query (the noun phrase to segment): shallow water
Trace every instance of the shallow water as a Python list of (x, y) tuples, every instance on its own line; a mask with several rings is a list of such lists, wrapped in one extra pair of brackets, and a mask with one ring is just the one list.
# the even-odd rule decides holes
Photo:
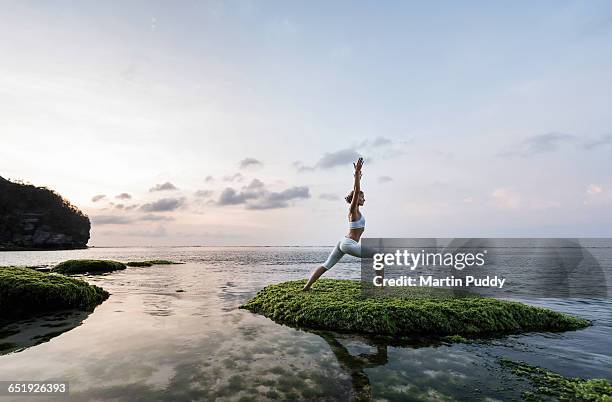
[[(100, 276), (89, 276), (85, 279), (110, 291), (111, 297), (89, 314), (67, 312), (28, 320), (6, 326), (1, 333), (0, 380), (67, 380), (70, 384), (70, 400), (104, 399), (138, 401), (291, 399), (324, 400), (371, 399), (386, 400), (512, 400), (530, 385), (500, 367), (498, 357), (505, 357), (543, 366), (567, 376), (612, 378), (612, 302), (608, 299), (536, 299), (527, 302), (591, 319), (595, 325), (583, 330), (558, 334), (539, 334), (515, 335), (479, 344), (434, 344), (415, 341), (401, 345), (384, 340), (352, 335), (298, 330), (237, 308), (267, 284), (307, 277), (311, 269), (326, 257), (328, 248), (266, 247), (190, 248), (95, 248), (86, 250), (35, 252), (7, 252), (0, 254), (0, 265), (47, 265), (73, 258), (110, 258), (122, 261), (160, 258), (187, 262), (183, 265), (132, 268)], [(331, 271), (329, 277), (359, 279), (359, 261), (348, 257)]]

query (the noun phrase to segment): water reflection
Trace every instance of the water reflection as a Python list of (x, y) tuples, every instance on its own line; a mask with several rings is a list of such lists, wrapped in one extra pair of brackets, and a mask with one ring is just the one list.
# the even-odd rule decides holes
[(336, 334), (326, 331), (312, 331), (325, 340), (334, 354), (339, 363), (341, 368), (351, 377), (352, 383), (353, 396), (356, 401), (370, 401), (372, 397), (372, 391), (369, 378), (363, 369), (377, 367), (388, 363), (387, 345), (382, 343), (371, 340), (367, 344), (376, 348), (376, 353), (361, 353), (357, 355), (351, 354), (348, 349), (339, 340)]
[(30, 347), (44, 343), (56, 337), (81, 325), (90, 313), (84, 311), (68, 310), (12, 322), (0, 322), (0, 355), (22, 351)]

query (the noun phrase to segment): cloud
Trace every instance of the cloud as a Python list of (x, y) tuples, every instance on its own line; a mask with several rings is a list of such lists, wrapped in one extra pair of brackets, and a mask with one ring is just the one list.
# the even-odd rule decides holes
[(132, 218), (126, 216), (116, 215), (99, 215), (91, 217), (92, 224), (97, 225), (125, 224), (128, 224), (133, 222)]
[(242, 190), (238, 191), (230, 187), (224, 188), (216, 204), (223, 206), (245, 204), (246, 209), (253, 209), (258, 210), (265, 209), (284, 208), (289, 206), (289, 202), (293, 200), (309, 198), (310, 196), (308, 187), (302, 186), (289, 188), (279, 192), (271, 192), (267, 190), (264, 183), (257, 179), (253, 179), (250, 184), (242, 188)]
[(265, 190), (264, 189), (264, 183), (257, 179), (253, 179), (253, 180), (248, 186), (244, 187), (242, 191), (238, 192), (235, 189), (228, 187), (222, 192), (217, 203), (219, 205), (233, 205), (242, 204), (249, 200), (257, 198), (261, 196)]
[(301, 161), (294, 161), (292, 165), (297, 171), (301, 173), (302, 172), (310, 171), (314, 170), (314, 167), (308, 166), (307, 166)]
[(263, 190), (265, 187), (264, 183), (261, 180), (257, 179), (253, 179), (249, 185), (245, 187), (248, 191), (257, 192), (255, 191)]
[(378, 179), (379, 183), (388, 183), (393, 181), (393, 178), (389, 176), (380, 176)]
[(255, 198), (249, 196), (243, 192), (238, 193), (235, 189), (229, 187), (224, 189), (221, 194), (217, 203), (219, 205), (233, 205), (242, 204), (246, 202), (249, 198)]
[(311, 171), (315, 169), (320, 169), (324, 170), (331, 169), (338, 166), (346, 165), (351, 166), (361, 155), (353, 148), (349, 148), (329, 153), (325, 153), (314, 166), (305, 165), (302, 161), (295, 161), (292, 166), (299, 172)]
[(517, 156), (528, 157), (537, 154), (551, 152), (558, 150), (562, 144), (574, 141), (576, 139), (573, 135), (555, 132), (549, 132), (551, 133), (542, 134), (529, 137), (524, 140), (514, 148), (501, 153), (502, 156)]
[(528, 157), (537, 154), (556, 151), (566, 144), (571, 144), (580, 149), (590, 151), (602, 146), (612, 145), (612, 134), (603, 135), (596, 139), (582, 140), (578, 137), (574, 135), (556, 132), (532, 136), (525, 139), (515, 146), (505, 151), (499, 153), (500, 156), (515, 156)]
[(319, 195), (319, 198), (324, 200), (333, 201), (339, 200), (340, 198), (338, 195), (330, 193), (323, 193)]
[(151, 203), (143, 204), (139, 209), (145, 212), (164, 212), (173, 211), (177, 209), (185, 203), (185, 198), (163, 198)]
[(356, 146), (357, 149), (369, 147), (380, 147), (393, 145), (394, 142), (390, 139), (386, 137), (382, 136), (379, 136), (373, 139), (367, 139), (363, 141)]
[(98, 195), (96, 195), (91, 199), (94, 203), (103, 199), (107, 196), (106, 195), (100, 194)]
[(114, 207), (117, 209), (124, 209), (125, 205), (120, 203), (118, 205), (117, 203)]
[(373, 140), (371, 145), (374, 147), (378, 147), (392, 144), (392, 141), (389, 139), (385, 137), (379, 136)]
[(252, 167), (259, 167), (263, 165), (263, 163), (257, 159), (248, 157), (240, 161), (239, 164), (240, 169), (244, 169)]
[(261, 210), (266, 209), (285, 208), (289, 206), (289, 201), (300, 199), (305, 199), (310, 198), (309, 188), (305, 186), (301, 186), (297, 187), (293, 187), (279, 192), (266, 193), (263, 198), (259, 199), (253, 203), (249, 203), (246, 205), (247, 209), (252, 209)]
[(222, 191), (217, 204), (222, 206), (229, 205), (235, 205), (244, 203), (246, 200), (243, 195), (238, 193), (235, 189), (228, 187)]
[(115, 196), (116, 199), (128, 200), (132, 198), (132, 196), (130, 194), (126, 193), (122, 193)]
[(239, 172), (232, 175), (227, 175), (223, 177), (223, 181), (230, 182), (235, 182), (233, 181), (239, 182), (243, 181), (244, 177), (241, 173), (240, 174)]
[(194, 195), (199, 198), (207, 198), (211, 196), (212, 196), (213, 192), (212, 190), (199, 190), (195, 192)]
[(210, 175), (208, 175), (204, 180), (205, 183), (211, 183), (215, 181), (214, 177)]
[(499, 188), (492, 191), (492, 196), (497, 207), (504, 209), (517, 209), (521, 204), (521, 198), (519, 194), (510, 189), (506, 188)]
[(157, 184), (153, 187), (149, 189), (149, 192), (168, 191), (178, 190), (176, 186), (169, 182), (166, 182), (162, 184)]
[(590, 150), (598, 147), (612, 144), (612, 134), (607, 134), (609, 135), (602, 136), (601, 138), (584, 143), (583, 146), (585, 149)]
[(126, 206), (124, 209), (127, 211), (138, 208), (139, 206), (139, 204), (131, 204), (133, 205)]
[(172, 221), (175, 219), (172, 217), (160, 215), (146, 214), (148, 215), (141, 216), (138, 220), (145, 221)]
[(356, 161), (361, 155), (353, 149), (345, 149), (330, 153), (326, 153), (319, 161), (315, 166), (322, 169), (329, 169), (333, 168), (337, 166), (345, 165), (349, 165)]
[(121, 225), (132, 224), (140, 221), (147, 222), (157, 222), (172, 221), (175, 219), (172, 217), (149, 214), (145, 215), (141, 216), (113, 215), (100, 215), (92, 217), (92, 223), (96, 225)]

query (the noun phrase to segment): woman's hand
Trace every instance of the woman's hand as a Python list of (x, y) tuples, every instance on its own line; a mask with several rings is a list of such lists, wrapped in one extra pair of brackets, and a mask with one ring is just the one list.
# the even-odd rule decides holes
[(363, 165), (364, 162), (362, 157), (360, 157), (357, 161), (356, 163), (353, 163), (355, 170), (355, 172), (360, 174), (361, 176), (361, 169)]

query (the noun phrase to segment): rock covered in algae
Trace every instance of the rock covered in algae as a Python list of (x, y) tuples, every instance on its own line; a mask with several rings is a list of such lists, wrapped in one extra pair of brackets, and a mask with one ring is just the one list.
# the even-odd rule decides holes
[(299, 327), (384, 335), (428, 336), (435, 337), (458, 335), (468, 336), (495, 335), (533, 331), (562, 331), (579, 329), (590, 325), (589, 321), (543, 308), (531, 306), (522, 303), (482, 297), (454, 297), (449, 293), (438, 292), (434, 295), (428, 294), (429, 289), (412, 288), (402, 297), (395, 296), (367, 298), (362, 294), (360, 281), (321, 279), (308, 292), (300, 291), (306, 281), (291, 281), (267, 286), (241, 307), (255, 313), (261, 314), (278, 322)]
[(540, 367), (530, 365), (523, 362), (517, 362), (507, 359), (501, 359), (501, 365), (511, 369), (516, 375), (528, 378), (535, 388), (533, 392), (524, 392), (522, 396), (526, 400), (530, 400), (537, 401), (544, 397), (548, 396), (560, 401), (590, 401), (597, 402), (612, 401), (612, 381), (608, 379), (593, 379), (587, 380), (579, 378), (568, 378), (556, 373)]
[(108, 260), (93, 260), (83, 259), (81, 260), (67, 260), (53, 267), (52, 272), (64, 274), (98, 273), (112, 272), (113, 271), (126, 269), (126, 265), (120, 262)]
[(181, 263), (171, 261), (169, 260), (148, 260), (144, 261), (131, 261), (126, 263), (127, 266), (134, 267), (149, 267), (155, 265), (172, 265), (179, 264)]
[(25, 316), (46, 312), (68, 309), (77, 309), (87, 311), (91, 311), (99, 304), (109, 297), (109, 293), (97, 286), (91, 285), (84, 281), (55, 274), (39, 272), (30, 268), (8, 267), (0, 267), (0, 318), (21, 318)]

